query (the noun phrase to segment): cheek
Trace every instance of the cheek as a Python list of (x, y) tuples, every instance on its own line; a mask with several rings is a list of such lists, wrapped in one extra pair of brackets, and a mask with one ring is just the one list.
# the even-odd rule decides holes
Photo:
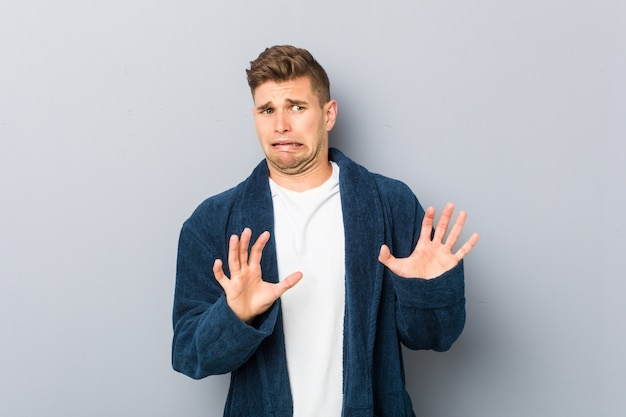
[(255, 118), (254, 123), (256, 131), (258, 136), (262, 136), (267, 134), (268, 130), (268, 124), (266, 120)]
[(318, 136), (320, 132), (324, 130), (325, 126), (324, 122), (316, 118), (311, 118), (301, 122), (298, 127), (301, 132), (307, 132), (308, 134)]

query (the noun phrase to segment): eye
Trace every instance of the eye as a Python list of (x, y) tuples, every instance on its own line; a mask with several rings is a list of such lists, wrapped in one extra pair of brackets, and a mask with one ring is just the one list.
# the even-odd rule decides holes
[(292, 108), (293, 111), (296, 112), (301, 112), (305, 110), (306, 109), (302, 106), (298, 105), (293, 105)]
[(274, 109), (272, 108), (266, 108), (261, 111), (262, 114), (272, 114), (274, 111)]

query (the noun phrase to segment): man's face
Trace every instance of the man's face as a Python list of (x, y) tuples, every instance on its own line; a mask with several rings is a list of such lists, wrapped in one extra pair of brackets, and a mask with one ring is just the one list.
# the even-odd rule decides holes
[(257, 87), (254, 93), (254, 106), (253, 111), (257, 133), (268, 162), (271, 177), (274, 174), (294, 176), (312, 174), (328, 168), (328, 133), (334, 125), (336, 114), (336, 102), (332, 100), (320, 107), (319, 99), (312, 89), (311, 83), (308, 77), (301, 77), (291, 80), (277, 83), (272, 81), (265, 82)]

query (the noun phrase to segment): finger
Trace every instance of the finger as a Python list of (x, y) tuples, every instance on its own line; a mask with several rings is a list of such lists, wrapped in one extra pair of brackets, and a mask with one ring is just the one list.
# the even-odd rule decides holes
[(267, 230), (258, 237), (251, 250), (250, 255), (249, 264), (260, 264), (261, 259), (263, 250), (266, 244), (269, 240), (270, 234)]
[(460, 235), (464, 226), (467, 216), (466, 211), (460, 211), (451, 230), (446, 240), (445, 245), (451, 250), (457, 242)]
[(231, 275), (240, 271), (241, 267), (239, 256), (239, 237), (236, 235), (232, 235), (229, 241), (228, 264), (230, 271)]
[(443, 210), (440, 218), (437, 224), (433, 238), (433, 241), (439, 242), (443, 242), (444, 237), (447, 231), (448, 226), (452, 215), (454, 210), (454, 204), (450, 203), (447, 203)]
[(216, 259), (213, 266), (213, 272), (216, 279), (222, 288), (225, 289), (227, 284), (228, 278), (224, 273), (223, 270), (223, 264), (221, 260), (220, 259)]
[(432, 207), (427, 207), (424, 217), (422, 221), (422, 227), (419, 240), (426, 240), (430, 241), (431, 239), (432, 233), (435, 214), (435, 209)]
[(465, 257), (473, 248), (479, 240), (480, 236), (478, 233), (473, 233), (470, 237), (455, 254), (455, 255), (459, 261)]
[(245, 266), (248, 262), (248, 251), (252, 234), (251, 229), (245, 227), (240, 237), (239, 248), (239, 261), (241, 265)]
[(394, 270), (393, 266), (397, 263), (397, 258), (392, 255), (388, 246), (383, 244), (380, 251), (378, 259), (379, 261), (380, 262), (388, 268), (393, 271)]
[(281, 297), (286, 291), (293, 287), (303, 278), (303, 274), (300, 272), (295, 272), (285, 278), (278, 283), (274, 285), (276, 297), (277, 298)]

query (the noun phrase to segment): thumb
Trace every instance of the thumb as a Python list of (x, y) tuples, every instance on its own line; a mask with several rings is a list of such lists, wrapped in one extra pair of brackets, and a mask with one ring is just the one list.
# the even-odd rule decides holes
[(297, 284), (301, 280), (303, 276), (302, 272), (294, 272), (278, 283), (275, 287), (277, 290), (277, 298), (281, 296), (288, 290)]
[(226, 289), (227, 284), (228, 286), (229, 281), (228, 277), (224, 274), (222, 266), (224, 265), (220, 259), (215, 259), (213, 267), (213, 271), (215, 278), (220, 285), (225, 291)]
[(390, 266), (390, 264), (394, 262), (396, 258), (392, 255), (388, 246), (384, 244), (381, 247), (378, 258), (379, 262), (388, 267)]

